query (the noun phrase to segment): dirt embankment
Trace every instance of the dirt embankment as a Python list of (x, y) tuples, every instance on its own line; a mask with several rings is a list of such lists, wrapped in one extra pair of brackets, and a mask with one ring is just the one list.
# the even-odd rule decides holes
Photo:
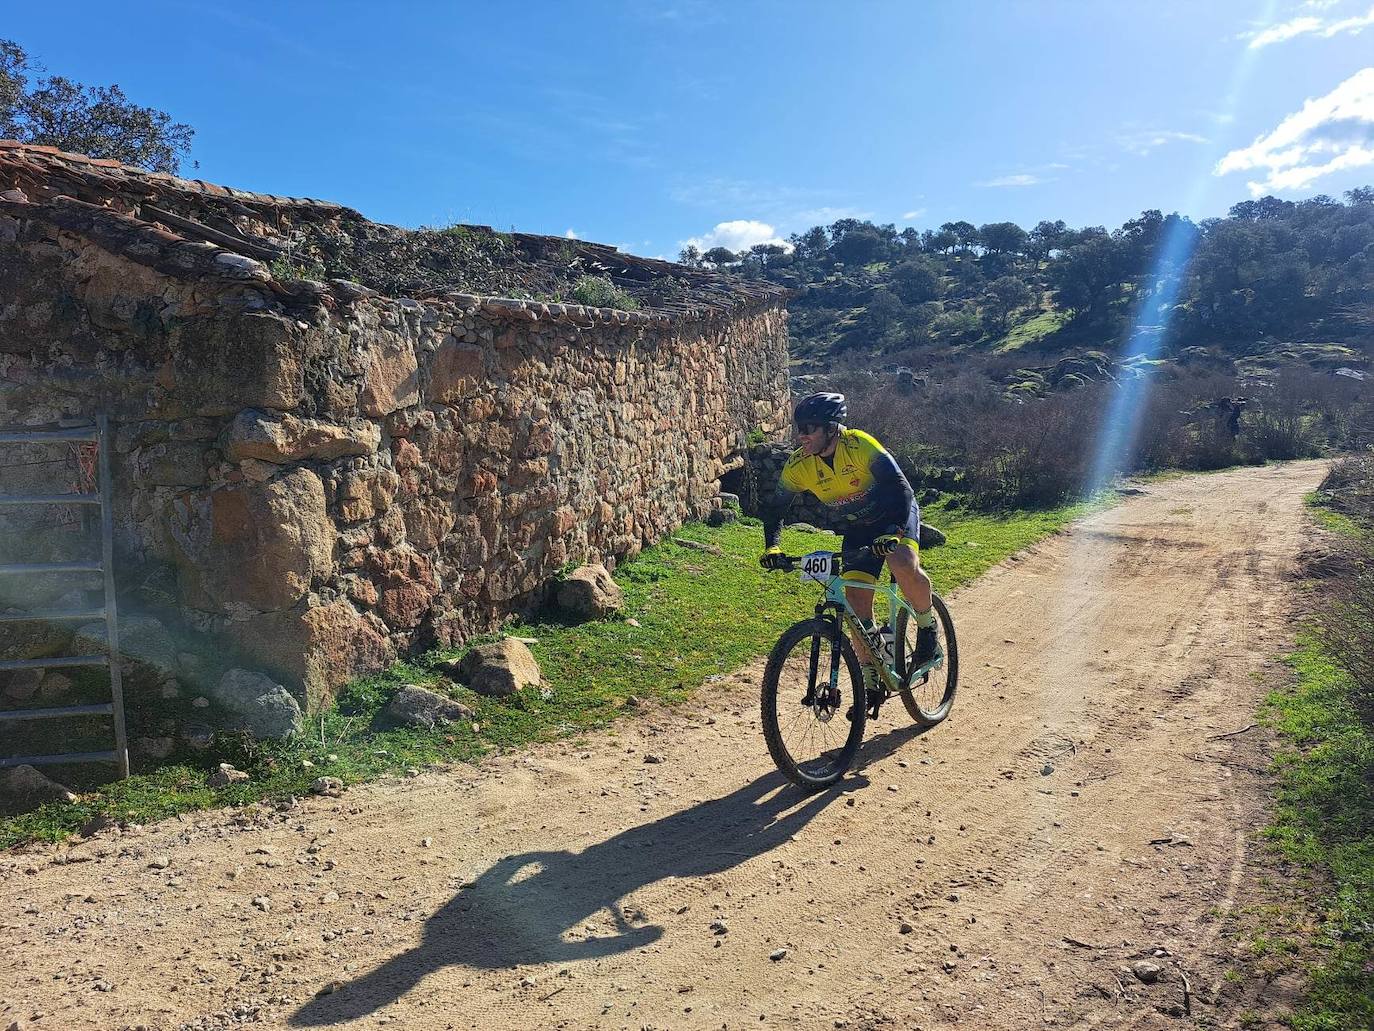
[(619, 730), (400, 784), (375, 785), (271, 815), (221, 813), (0, 860), (4, 949), (0, 959), (0, 1026), (49, 1029), (277, 1027), (686, 1028), (1168, 1028), (1234, 1025), (1242, 1008), (1274, 1009), (1222, 976), (1236, 958), (1221, 915), (1249, 895), (1266, 799), (1264, 730), (1246, 729), (1291, 630), (1286, 576), (1303, 538), (1302, 495), (1321, 479), (1317, 462), (1164, 481), (1004, 564), (952, 599), (963, 659), (961, 693), (946, 724), (918, 736), (896, 703), (884, 709), (844, 790), (805, 798), (773, 772), (757, 725), (757, 668), (746, 668), (681, 711), (657, 711)]

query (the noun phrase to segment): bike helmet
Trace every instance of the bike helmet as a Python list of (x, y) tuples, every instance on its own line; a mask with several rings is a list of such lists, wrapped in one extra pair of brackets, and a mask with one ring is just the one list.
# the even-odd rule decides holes
[(810, 395), (798, 403), (794, 411), (794, 421), (795, 425), (842, 423), (847, 419), (847, 406), (844, 394), (822, 392)]

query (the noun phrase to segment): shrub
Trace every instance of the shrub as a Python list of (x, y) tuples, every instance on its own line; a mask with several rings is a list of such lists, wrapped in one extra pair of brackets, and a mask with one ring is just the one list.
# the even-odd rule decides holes
[(1348, 457), (1335, 464), (1322, 484), (1322, 490), (1331, 500), (1331, 506), (1348, 517), (1357, 534), (1346, 543), (1350, 560), (1336, 565), (1340, 571), (1324, 585), (1324, 617), (1321, 622), (1321, 635), (1324, 646), (1355, 683), (1351, 698), (1365, 726), (1374, 730), (1374, 452)]
[(629, 311), (636, 310), (639, 306), (637, 301), (630, 295), (618, 287), (606, 276), (583, 276), (576, 281), (570, 291), (570, 298), (578, 304), (590, 307), (606, 307)]

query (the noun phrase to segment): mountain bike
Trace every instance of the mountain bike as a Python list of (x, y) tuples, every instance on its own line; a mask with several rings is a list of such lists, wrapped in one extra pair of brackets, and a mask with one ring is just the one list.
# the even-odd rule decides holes
[[(814, 581), (826, 590), (813, 615), (785, 630), (769, 654), (762, 682), (761, 705), (765, 740), (776, 765), (787, 778), (805, 789), (818, 790), (836, 783), (850, 767), (862, 740), (870, 703), (865, 691), (860, 662), (848, 632), (856, 632), (867, 645), (880, 677), (875, 707), (896, 695), (919, 726), (932, 728), (949, 714), (957, 688), (958, 656), (954, 625), (947, 606), (938, 595), (932, 596), (937, 630), (936, 656), (923, 665), (915, 666), (916, 614), (893, 581), (871, 584), (842, 578), (841, 571), (846, 555), (852, 562), (867, 549), (847, 552), (816, 551), (804, 556), (785, 556), (780, 571), (800, 571), (803, 581)], [(846, 586), (875, 591), (875, 621), (873, 629), (865, 628), (844, 595)], [(889, 623), (877, 623), (884, 598)]]

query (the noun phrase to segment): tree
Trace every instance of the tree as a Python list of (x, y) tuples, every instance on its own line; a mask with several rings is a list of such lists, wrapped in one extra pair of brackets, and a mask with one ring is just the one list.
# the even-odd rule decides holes
[(794, 248), (793, 252), (797, 260), (803, 262), (816, 262), (825, 257), (829, 246), (829, 241), (825, 229), (820, 226), (815, 226), (801, 234), (793, 234), (789, 240)]
[(923, 237), (926, 241), (927, 250), (947, 253), (958, 243), (958, 239), (954, 232), (948, 227), (953, 224), (948, 223), (935, 232), (927, 231), (929, 237)]
[[(833, 241), (830, 250), (833, 257), (847, 265), (861, 266), (887, 258), (891, 248), (880, 229), (870, 224), (862, 223), (849, 228)], [(832, 226), (832, 239), (835, 232)]]
[(738, 259), (734, 252), (722, 246), (717, 246), (706, 251), (702, 256), (703, 261), (718, 268), (727, 265), (734, 264)]
[(1030, 287), (1018, 277), (1008, 275), (1000, 277), (990, 285), (984, 301), (983, 308), (991, 329), (998, 333), (1004, 333), (1010, 313), (1033, 302), (1034, 294)]
[(1009, 253), (1014, 254), (1024, 253), (1028, 240), (1028, 233), (1014, 222), (1001, 222), (983, 225), (978, 232), (978, 241), (985, 250), (997, 254)]
[(117, 85), (89, 87), (60, 76), (29, 77), (40, 69), (31, 64), (28, 54), (15, 42), (0, 38), (0, 136), (170, 173), (177, 172), (195, 133), (187, 124), (175, 123), (166, 112), (132, 103)]
[(892, 270), (890, 276), (892, 289), (903, 302), (910, 305), (917, 305), (936, 299), (940, 296), (942, 286), (939, 271), (929, 258), (916, 258), (896, 265)]
[(694, 268), (700, 267), (702, 260), (702, 256), (698, 247), (693, 244), (689, 244), (680, 250), (679, 255), (679, 262), (684, 265)]
[(1048, 277), (1055, 289), (1057, 304), (1090, 320), (1102, 312), (1108, 299), (1117, 292), (1120, 263), (1118, 242), (1104, 233), (1068, 248), (1048, 268)]
[(955, 222), (945, 223), (940, 228), (942, 232), (949, 232), (954, 236), (956, 243), (962, 248), (968, 251), (978, 240), (978, 229), (972, 223), (963, 220)]
[(1063, 219), (1054, 221), (1042, 220), (1029, 232), (1028, 253), (1038, 260), (1048, 259), (1051, 252), (1061, 247), (1069, 231)]

